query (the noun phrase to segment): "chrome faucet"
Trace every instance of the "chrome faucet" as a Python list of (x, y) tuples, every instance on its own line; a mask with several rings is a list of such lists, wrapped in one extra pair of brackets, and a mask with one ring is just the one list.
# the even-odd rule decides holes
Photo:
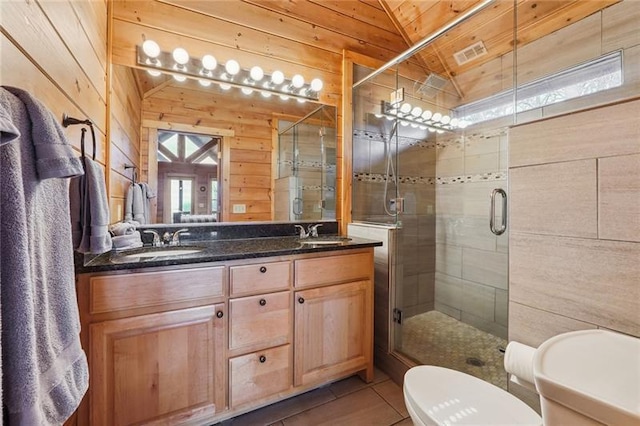
[(297, 229), (299, 228), (299, 238), (303, 239), (309, 237), (309, 233), (307, 233), (302, 225), (295, 225), (296, 230)]
[(161, 240), (160, 236), (156, 231), (150, 230), (146, 230), (142, 232), (146, 233), (153, 234), (153, 238), (152, 245), (155, 247), (160, 247), (164, 245), (163, 241)]
[(323, 225), (321, 224), (317, 224), (313, 225), (309, 225), (308, 230), (308, 236), (313, 237), (318, 237), (318, 227), (320, 227)]
[(178, 230), (173, 233), (170, 245), (174, 246), (180, 244), (180, 233), (187, 232), (190, 230), (186, 228), (184, 228), (179, 230)]

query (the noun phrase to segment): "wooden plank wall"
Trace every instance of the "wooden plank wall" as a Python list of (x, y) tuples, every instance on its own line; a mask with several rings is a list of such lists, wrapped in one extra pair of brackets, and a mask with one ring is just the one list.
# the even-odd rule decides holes
[[(345, 18), (345, 5), (335, 2), (308, 5), (316, 10), (288, 10), (273, 2), (198, 2), (197, 6), (202, 12), (190, 10), (190, 2), (160, 2), (141, 2), (121, 0), (114, 2), (114, 42), (113, 63), (135, 68), (135, 46), (150, 38), (158, 42), (163, 49), (171, 50), (179, 45), (186, 47), (194, 58), (211, 52), (221, 64), (233, 58), (245, 68), (258, 63), (268, 75), (278, 68), (288, 76), (299, 73), (307, 80), (318, 77), (324, 81), (321, 102), (339, 107), (341, 101), (342, 52), (346, 47), (388, 60), (407, 47), (384, 18), (384, 12), (365, 4), (358, 4), (369, 11), (363, 16), (374, 18), (375, 24)], [(147, 94), (142, 104), (143, 119), (196, 126), (201, 125), (235, 130), (230, 152), (230, 186), (228, 196), (232, 204), (246, 204), (247, 214), (232, 214), (224, 220), (268, 220), (272, 218), (270, 188), (272, 176), (270, 165), (272, 153), (272, 114), (305, 115), (277, 101), (266, 104), (253, 97), (249, 104), (233, 99), (213, 91), (208, 94), (183, 86), (177, 87), (171, 84)], [(307, 14), (310, 21), (320, 10), (342, 21), (327, 18), (322, 26), (294, 18), (293, 14)], [(345, 33), (362, 31), (359, 39), (356, 34)], [(143, 128), (143, 145), (146, 132)], [(338, 143), (343, 143), (340, 133)]]
[[(0, 84), (21, 88), (28, 91), (42, 102), (61, 120), (64, 113), (77, 118), (93, 120), (98, 140), (96, 158), (103, 166), (107, 160), (105, 137), (107, 130), (107, 52), (107, 4), (103, 1), (80, 2), (70, 0), (53, 2), (45, 1), (30, 1), (2, 2), (0, 17), (0, 48), (2, 55), (0, 66)], [(67, 128), (65, 133), (78, 151), (80, 144), (80, 125)]]
[[(124, 217), (126, 193), (134, 177), (139, 181), (145, 181), (141, 172), (142, 168), (141, 147), (141, 99), (142, 95), (137, 85), (132, 69), (119, 66), (112, 66), (111, 80), (112, 84), (110, 103), (110, 166), (111, 170), (110, 177), (110, 199), (111, 221), (116, 222), (122, 221)], [(134, 165), (137, 169), (125, 169), (124, 165)], [(157, 202), (154, 198), (153, 202), (154, 206)]]

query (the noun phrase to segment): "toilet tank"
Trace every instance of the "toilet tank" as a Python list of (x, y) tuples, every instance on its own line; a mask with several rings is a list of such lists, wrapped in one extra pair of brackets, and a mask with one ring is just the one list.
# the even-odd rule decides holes
[(536, 387), (541, 397), (542, 414), (546, 425), (554, 425), (554, 420), (571, 421), (582, 424), (586, 422), (585, 417), (592, 420), (593, 424), (640, 425), (640, 339), (626, 335), (604, 330), (588, 330), (561, 334), (546, 341), (538, 348), (534, 357), (534, 375)]

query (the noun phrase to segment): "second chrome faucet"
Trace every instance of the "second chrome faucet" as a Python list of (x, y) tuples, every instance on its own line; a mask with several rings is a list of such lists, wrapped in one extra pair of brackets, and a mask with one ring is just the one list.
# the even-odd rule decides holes
[(295, 229), (299, 230), (299, 238), (318, 237), (318, 228), (323, 225), (321, 224), (317, 224), (313, 225), (309, 225), (306, 231), (305, 232), (305, 228), (301, 225), (295, 225)]

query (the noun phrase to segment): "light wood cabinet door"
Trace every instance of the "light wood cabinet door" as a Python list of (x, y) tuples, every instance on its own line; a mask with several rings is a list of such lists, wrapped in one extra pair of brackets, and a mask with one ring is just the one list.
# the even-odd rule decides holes
[(224, 334), (226, 317), (223, 304), (201, 307), (95, 323), (90, 326), (91, 352), (91, 387), (90, 416), (92, 425), (126, 425), (142, 423), (157, 423), (176, 424), (202, 417), (209, 417), (225, 408), (226, 368), (224, 357)]
[(294, 384), (298, 386), (322, 382), (364, 369), (372, 370), (372, 295), (371, 282), (367, 280), (295, 292), (295, 305)]

